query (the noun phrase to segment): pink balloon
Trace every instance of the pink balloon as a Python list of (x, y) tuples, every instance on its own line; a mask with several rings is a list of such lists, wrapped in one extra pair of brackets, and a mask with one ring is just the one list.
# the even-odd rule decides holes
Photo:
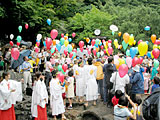
[(62, 39), (64, 36), (64, 34), (62, 32), (61, 35)]
[(106, 42), (104, 41), (106, 40), (102, 40), (102, 43)]
[(111, 43), (108, 43), (108, 47), (111, 47)]
[(153, 43), (159, 45), (160, 44), (160, 40), (157, 40)]
[(94, 38), (91, 42), (92, 46), (96, 45), (95, 44), (95, 42)]
[(89, 49), (88, 52), (89, 56), (91, 53), (91, 51)]
[(67, 57), (68, 51), (67, 50), (64, 50), (64, 53)]
[(62, 68), (65, 73), (68, 68), (67, 64), (63, 64), (62, 67)]
[(101, 47), (102, 51), (104, 47), (102, 44)]
[(138, 63), (139, 65), (139, 59), (136, 57), (135, 56), (132, 60), (132, 66), (135, 67)]
[(10, 45), (13, 46), (13, 41), (10, 41)]
[(82, 41), (81, 42), (80, 40), (79, 45), (81, 49), (84, 45), (84, 42)]
[(46, 42), (46, 45), (47, 49), (50, 49), (50, 47), (52, 44), (52, 39), (51, 38), (47, 38), (45, 42)]
[(35, 44), (39, 47), (40, 46), (40, 42), (38, 42)]
[(111, 56), (113, 52), (113, 48), (111, 47), (108, 48), (108, 52)]
[(119, 71), (119, 75), (122, 79), (128, 72), (128, 68), (126, 64), (122, 64), (119, 68), (118, 73)]
[(126, 60), (127, 65), (130, 69), (132, 65), (132, 58), (131, 57), (127, 57)]
[(61, 72), (59, 73), (58, 74), (58, 78), (62, 84), (64, 81), (64, 76)]
[(72, 51), (69, 55), (69, 56), (71, 59), (73, 55)]
[(143, 58), (141, 56), (139, 59), (139, 64), (142, 64), (143, 60)]
[(108, 40), (108, 43), (112, 43), (112, 40)]
[(104, 50), (104, 54), (106, 54), (106, 50)]
[(138, 43), (139, 45), (142, 41), (143, 43), (143, 40), (139, 40)]
[(52, 29), (54, 30), (51, 30), (50, 35), (53, 40), (58, 36), (58, 31), (56, 29)]
[(39, 48), (37, 47), (35, 47), (35, 52), (38, 53), (39, 52)]
[(12, 56), (14, 60), (18, 60), (20, 54), (18, 48), (12, 48), (11, 52), (11, 56)]
[(27, 24), (25, 24), (25, 28), (28, 29), (29, 25)]
[(73, 49), (73, 52), (77, 53), (77, 50), (75, 49)]
[(93, 54), (96, 55), (96, 50), (93, 50)]
[(159, 49), (155, 48), (152, 52), (152, 54), (156, 60), (159, 56)]
[(72, 35), (73, 39), (76, 35), (76, 33), (73, 32)]
[(80, 51), (83, 52), (83, 48), (84, 47), (80, 48)]

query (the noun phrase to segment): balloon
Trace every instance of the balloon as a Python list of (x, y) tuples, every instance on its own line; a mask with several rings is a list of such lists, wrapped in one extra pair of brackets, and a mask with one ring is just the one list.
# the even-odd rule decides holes
[(36, 44), (39, 48), (40, 45), (40, 42), (36, 42)]
[(152, 54), (156, 60), (159, 56), (159, 49), (155, 48), (152, 52)]
[(126, 54), (128, 56), (130, 56), (130, 50), (127, 49)]
[(139, 57), (139, 64), (142, 64), (143, 60), (143, 58), (141, 57)]
[(135, 56), (132, 60), (132, 65), (133, 67), (137, 65), (138, 63), (139, 65), (139, 59), (136, 57)]
[(147, 52), (148, 50), (148, 46), (146, 42), (142, 42), (138, 45), (138, 49), (140, 56), (144, 56)]
[(35, 52), (38, 53), (39, 52), (39, 48), (37, 47), (35, 47)]
[(77, 50), (76, 49), (73, 49), (72, 53), (73, 52), (77, 53)]
[(13, 45), (13, 41), (10, 41), (9, 43), (12, 47)]
[(25, 27), (27, 30), (29, 26), (26, 22)]
[(100, 51), (99, 50), (99, 46), (97, 49), (96, 47), (96, 52)]
[(76, 57), (76, 52), (73, 52), (73, 58)]
[(111, 43), (108, 43), (108, 47), (111, 47)]
[(112, 40), (108, 40), (108, 43), (112, 43)]
[(64, 42), (65, 47), (67, 47), (69, 43), (68, 39), (67, 41), (66, 39)]
[(59, 74), (57, 75), (60, 82), (63, 83), (64, 81), (64, 75), (60, 72), (61, 73), (57, 73)]
[(58, 71), (61, 71), (62, 69), (62, 65), (58, 65)]
[(10, 36), (11, 41), (14, 37), (14, 35), (12, 33)]
[(55, 51), (55, 49), (53, 48), (51, 48), (51, 53), (54, 53)]
[(65, 73), (68, 68), (67, 64), (63, 64), (62, 67), (62, 68)]
[(84, 45), (84, 42), (82, 41), (81, 42), (80, 40), (79, 45), (81, 49)]
[(106, 54), (106, 50), (102, 51), (105, 53), (103, 54)]
[(98, 45), (99, 43), (99, 39), (96, 39), (95, 44)]
[(54, 30), (51, 30), (50, 35), (53, 40), (58, 36), (58, 31), (56, 29), (52, 29)]
[(159, 61), (158, 60), (154, 60), (154, 67), (157, 69), (159, 66)]
[(89, 49), (88, 52), (89, 56), (91, 53), (91, 51)]
[(120, 37), (122, 33), (120, 31), (118, 34), (119, 38)]
[(97, 56), (99, 59), (100, 55), (100, 52), (97, 52)]
[(128, 68), (131, 68), (132, 64), (132, 58), (131, 57), (127, 57), (126, 60), (126, 61)]
[(66, 39), (62, 38), (60, 40), (60, 44), (63, 45), (65, 40)]
[(51, 38), (47, 38), (45, 42), (46, 42), (46, 45), (47, 49), (50, 49), (50, 47), (52, 44), (52, 39)]
[(69, 38), (68, 41), (71, 42), (72, 40), (72, 38)]
[(73, 39), (76, 35), (76, 33), (73, 32), (72, 35)]
[(51, 21), (52, 20), (48, 19), (47, 20), (48, 25), (51, 25)]
[(121, 58), (119, 58), (118, 61), (119, 61), (119, 65), (125, 64), (125, 60)]
[(43, 45), (46, 46), (45, 40), (44, 42), (43, 40)]
[(101, 48), (103, 51), (104, 46), (102, 44)]
[(72, 48), (73, 49), (71, 45), (68, 45), (68, 51), (69, 53), (72, 52)]
[(114, 63), (117, 69), (118, 69), (120, 65), (119, 64), (119, 60), (118, 59), (114, 59)]
[(133, 48), (130, 48), (130, 54), (132, 58), (133, 59), (136, 54), (137, 51), (135, 47), (131, 47)]
[(149, 25), (148, 27), (147, 25), (144, 29), (145, 31), (149, 31), (150, 29)]
[(64, 34), (62, 32), (61, 35), (62, 39), (64, 36)]
[(143, 43), (143, 40), (139, 40), (138, 42), (138, 46), (142, 41)]
[(151, 52), (147, 52), (147, 55), (150, 59), (151, 57)]
[(67, 50), (64, 50), (64, 53), (67, 57), (68, 51)]
[(128, 68), (126, 64), (122, 64), (119, 68), (118, 73), (119, 71), (119, 75), (122, 79), (128, 72)]
[(158, 46), (159, 45), (155, 44), (153, 45), (153, 49), (158, 48)]
[(151, 40), (153, 44), (156, 40), (156, 35), (153, 34), (151, 37)]
[(160, 40), (157, 40), (153, 43), (159, 45), (160, 44)]
[(130, 36), (129, 39), (128, 43), (131, 47), (134, 43), (134, 36)]
[(18, 48), (12, 48), (11, 52), (11, 56), (12, 56), (14, 60), (18, 60), (20, 54)]
[(22, 37), (21, 36), (17, 36), (17, 40), (19, 43), (22, 39)]
[(19, 32), (23, 31), (22, 30), (22, 28), (21, 24), (18, 28)]
[(123, 36), (123, 40), (124, 38), (125, 43), (128, 43), (130, 37), (128, 33), (124, 33)]
[(108, 52), (111, 56), (113, 52), (113, 48), (111, 47), (108, 48)]
[(56, 47), (60, 53), (61, 47), (61, 45), (59, 44), (57, 44)]
[(83, 48), (84, 47), (80, 48), (80, 51), (83, 52)]
[(88, 38), (86, 38), (86, 42), (89, 43), (90, 39)]
[(69, 56), (71, 59), (73, 55), (72, 51), (69, 55)]
[(93, 54), (96, 55), (96, 50), (93, 50)]
[(136, 40), (135, 39), (133, 44), (135, 45), (136, 44)]
[(79, 47), (78, 49), (77, 47), (77, 51), (80, 51)]
[(56, 44), (56, 40), (53, 40), (52, 42), (54, 47)]
[(122, 43), (122, 44), (124, 51), (127, 49), (128, 45), (129, 44), (124, 41)]
[(37, 40), (41, 40), (42, 39), (42, 35), (40, 34), (37, 35)]
[(66, 35), (68, 38), (68, 33)]
[(64, 39), (67, 40), (68, 38), (68, 36), (64, 36)]
[(92, 46), (96, 45), (95, 44), (95, 42), (94, 38), (91, 42)]

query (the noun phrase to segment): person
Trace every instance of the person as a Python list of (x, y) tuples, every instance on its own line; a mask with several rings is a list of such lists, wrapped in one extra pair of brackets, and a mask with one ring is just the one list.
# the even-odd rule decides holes
[(57, 71), (58, 70), (55, 70), (51, 73), (53, 73), (53, 77), (50, 82), (50, 105), (52, 112), (53, 117), (54, 115), (54, 120), (56, 120), (56, 116), (60, 114), (62, 114), (62, 120), (66, 119), (65, 114), (64, 116), (65, 108), (63, 101), (62, 94), (64, 90), (64, 87), (62, 87), (58, 78)]
[(78, 102), (78, 100), (81, 104), (83, 101), (83, 97), (85, 93), (85, 86), (84, 88), (85, 84), (85, 80), (84, 82), (85, 78), (84, 80), (85, 73), (84, 72), (83, 62), (81, 61), (79, 62), (78, 63), (78, 67), (75, 71), (76, 86), (76, 97), (77, 97), (76, 101)]
[(25, 92), (27, 87), (27, 83), (29, 83), (29, 87), (31, 88), (32, 87), (32, 83), (30, 70), (32, 67), (30, 63), (28, 62), (29, 60), (27, 56), (26, 56), (22, 59), (24, 59), (24, 61), (22, 65), (23, 74), (24, 82), (24, 92)]
[(88, 58), (88, 65), (85, 65), (84, 69), (85, 75), (86, 93), (86, 103), (84, 104), (84, 108), (85, 110), (88, 106), (88, 102), (90, 101), (94, 101), (93, 103), (94, 107), (96, 105), (96, 101), (98, 97), (98, 86), (96, 81), (97, 69), (93, 64), (92, 66), (92, 60), (93, 60), (92, 58)]
[(15, 112), (14, 108), (14, 104), (16, 104), (16, 101), (22, 101), (22, 89), (21, 82), (18, 82), (14, 80), (10, 80), (10, 74), (8, 72), (4, 72), (3, 74), (3, 78), (0, 79), (0, 120), (16, 120)]
[(45, 81), (46, 87), (50, 86), (49, 85), (49, 83), (52, 77), (51, 71), (49, 71), (53, 68), (52, 67), (50, 60), (50, 58), (51, 57), (47, 56), (47, 61), (45, 65), (46, 66), (45, 73), (46, 80)]
[(29, 61), (28, 61), (31, 65), (30, 72), (33, 73), (33, 68), (36, 64), (35, 61), (32, 60), (32, 56), (29, 56)]
[(3, 70), (4, 70), (4, 61), (2, 56), (0, 56), (0, 71)]
[(160, 87), (159, 85), (160, 81), (160, 80), (156, 75), (153, 80), (153, 85), (151, 89), (151, 93), (154, 92), (155, 89), (159, 87)]
[(85, 53), (83, 56), (83, 64), (86, 65), (87, 60), (86, 55)]
[(124, 95), (124, 92), (123, 94), (121, 90), (116, 90), (115, 95), (112, 99), (112, 102), (113, 106), (117, 105), (120, 97)]
[(69, 78), (68, 78), (67, 82), (68, 86), (67, 97), (69, 102), (69, 106), (68, 109), (72, 109), (72, 102), (74, 101), (72, 101), (75, 95), (74, 94), (74, 81), (73, 74), (73, 70), (70, 70), (68, 73)]
[(96, 80), (98, 85), (98, 89), (100, 96), (101, 100), (103, 97), (103, 80), (104, 76), (103, 71), (103, 65), (101, 64), (101, 60), (99, 59), (98, 58), (94, 64), (97, 68), (97, 76)]
[(144, 93), (147, 94), (148, 92), (149, 86), (148, 82), (149, 84), (150, 74), (148, 73), (144, 73)]
[(103, 68), (104, 76), (104, 81), (103, 79), (104, 84), (103, 82), (104, 88), (104, 95), (103, 93), (104, 97), (104, 104), (108, 103), (106, 104), (108, 105), (106, 106), (111, 107), (111, 99), (112, 99), (109, 93), (109, 92), (112, 88), (113, 85), (110, 81), (110, 80), (112, 73), (116, 71), (116, 66), (112, 63), (114, 63), (114, 61), (113, 57), (109, 57), (108, 60), (108, 64), (105, 64)]
[(32, 104), (31, 109), (32, 115), (35, 119), (36, 120), (47, 120), (47, 114), (46, 105), (48, 102), (48, 95), (46, 87), (44, 81), (44, 76), (42, 76), (42, 75), (39, 71), (37, 74), (36, 72), (36, 77), (37, 79), (35, 83), (34, 81), (34, 86), (32, 96), (32, 102), (31, 106)]
[[(133, 102), (128, 95), (124, 95), (120, 97), (117, 105), (114, 106), (114, 120), (126, 120), (128, 116), (129, 117), (133, 119), (136, 120), (136, 106)], [(128, 106), (129, 103), (132, 105), (134, 112), (133, 114), (129, 111)]]

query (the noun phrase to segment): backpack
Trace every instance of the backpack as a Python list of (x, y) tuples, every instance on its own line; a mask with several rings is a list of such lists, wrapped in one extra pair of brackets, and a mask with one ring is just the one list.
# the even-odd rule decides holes
[(98, 80), (102, 80), (104, 78), (103, 67), (104, 66), (100, 65), (98, 66), (97, 67), (97, 78), (96, 79)]
[(160, 120), (160, 113), (159, 115), (160, 111), (160, 88), (156, 88), (154, 92), (145, 99), (143, 104), (142, 106), (142, 110), (143, 116), (145, 119), (146, 120)]

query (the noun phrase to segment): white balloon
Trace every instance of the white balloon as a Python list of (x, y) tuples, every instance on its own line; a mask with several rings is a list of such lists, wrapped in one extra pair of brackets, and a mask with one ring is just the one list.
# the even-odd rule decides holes
[(110, 30), (115, 31), (113, 32), (118, 31), (118, 27), (115, 25), (111, 25), (110, 28)]
[(42, 36), (43, 35), (39, 34), (37, 36), (37, 40), (41, 40)]
[(100, 35), (101, 31), (98, 29), (97, 28), (94, 32), (95, 35)]
[(14, 36), (13, 34), (10, 34), (10, 38), (11, 40), (15, 37)]
[(58, 40), (56, 40), (56, 44), (59, 44), (61, 42)]

